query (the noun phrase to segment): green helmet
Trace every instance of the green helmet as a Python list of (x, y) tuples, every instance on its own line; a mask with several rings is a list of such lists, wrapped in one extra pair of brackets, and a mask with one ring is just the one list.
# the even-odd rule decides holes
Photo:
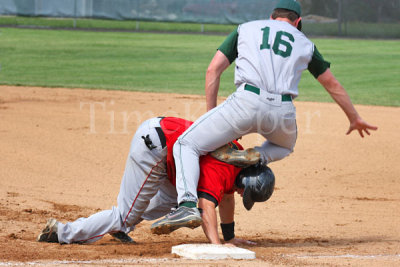
[(295, 0), (280, 0), (277, 5), (276, 5), (274, 9), (279, 9), (277, 8), (285, 9), (293, 11), (299, 15), (300, 18), (301, 14), (301, 6), (299, 2)]

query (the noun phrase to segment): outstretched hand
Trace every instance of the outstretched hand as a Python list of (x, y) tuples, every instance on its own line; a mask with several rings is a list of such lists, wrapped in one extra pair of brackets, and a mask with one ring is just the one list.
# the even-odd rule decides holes
[(251, 245), (249, 246), (254, 245), (258, 244), (257, 243), (252, 241), (247, 240), (238, 238), (234, 238), (230, 240), (225, 244), (235, 245), (233, 246), (247, 245), (245, 246)]
[(353, 130), (357, 130), (362, 138), (364, 137), (364, 132), (369, 135), (370, 135), (369, 129), (370, 130), (377, 130), (378, 128), (378, 127), (370, 125), (362, 119), (361, 118), (357, 118), (356, 120), (351, 123), (349, 129), (346, 134), (350, 134)]

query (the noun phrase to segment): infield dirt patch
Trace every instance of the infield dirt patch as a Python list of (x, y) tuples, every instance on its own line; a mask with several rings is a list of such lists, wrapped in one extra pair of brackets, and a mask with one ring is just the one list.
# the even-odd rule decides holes
[[(48, 218), (53, 217), (63, 222), (70, 221), (116, 205), (116, 200), (131, 139), (138, 125), (146, 119), (156, 116), (177, 116), (193, 120), (205, 112), (205, 99), (201, 96), (92, 90), (0, 86), (0, 264), (38, 263), (53, 265), (79, 265), (83, 264), (104, 265), (214, 265), (226, 266), (307, 265), (342, 265), (389, 266), (400, 265), (400, 167), (398, 163), (400, 156), (400, 108), (363, 106), (356, 106), (367, 122), (378, 125), (380, 129), (363, 139), (356, 133), (346, 136), (348, 124), (346, 117), (336, 104), (296, 102), (299, 134), (295, 152), (287, 158), (270, 165), (276, 176), (276, 189), (269, 202), (256, 204), (251, 211), (245, 211), (239, 196), (236, 200), (236, 236), (257, 242), (256, 246), (247, 248), (256, 252), (257, 259), (253, 261), (191, 261), (175, 258), (170, 252), (172, 246), (185, 243), (201, 243), (207, 241), (201, 229), (181, 229), (168, 236), (153, 236), (149, 229), (151, 222), (142, 222), (130, 236), (138, 243), (134, 245), (120, 244), (108, 236), (91, 245), (65, 245), (37, 243), (36, 239)], [(255, 134), (243, 138), (242, 142), (246, 148), (261, 143), (262, 139)]]

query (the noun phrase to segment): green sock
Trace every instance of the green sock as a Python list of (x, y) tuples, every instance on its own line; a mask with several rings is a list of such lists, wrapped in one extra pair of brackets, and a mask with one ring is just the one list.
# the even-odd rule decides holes
[(180, 206), (184, 206), (190, 208), (196, 208), (197, 204), (196, 202), (186, 201), (187, 202), (182, 202), (178, 205)]

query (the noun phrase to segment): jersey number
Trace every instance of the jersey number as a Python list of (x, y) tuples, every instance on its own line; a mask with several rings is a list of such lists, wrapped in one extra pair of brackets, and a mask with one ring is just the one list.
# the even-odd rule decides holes
[[(283, 36), (286, 36), (293, 44), (294, 40), (294, 39), (293, 35), (287, 32), (283, 31), (278, 31), (276, 34), (272, 49), (275, 54), (281, 56), (285, 58), (290, 56), (293, 48), (292, 47), (291, 43), (287, 41), (282, 39)], [(269, 41), (270, 29), (269, 27), (264, 27), (266, 28), (261, 29), (263, 32), (263, 41), (261, 45), (260, 44), (260, 49), (271, 49), (271, 45), (267, 42)]]

